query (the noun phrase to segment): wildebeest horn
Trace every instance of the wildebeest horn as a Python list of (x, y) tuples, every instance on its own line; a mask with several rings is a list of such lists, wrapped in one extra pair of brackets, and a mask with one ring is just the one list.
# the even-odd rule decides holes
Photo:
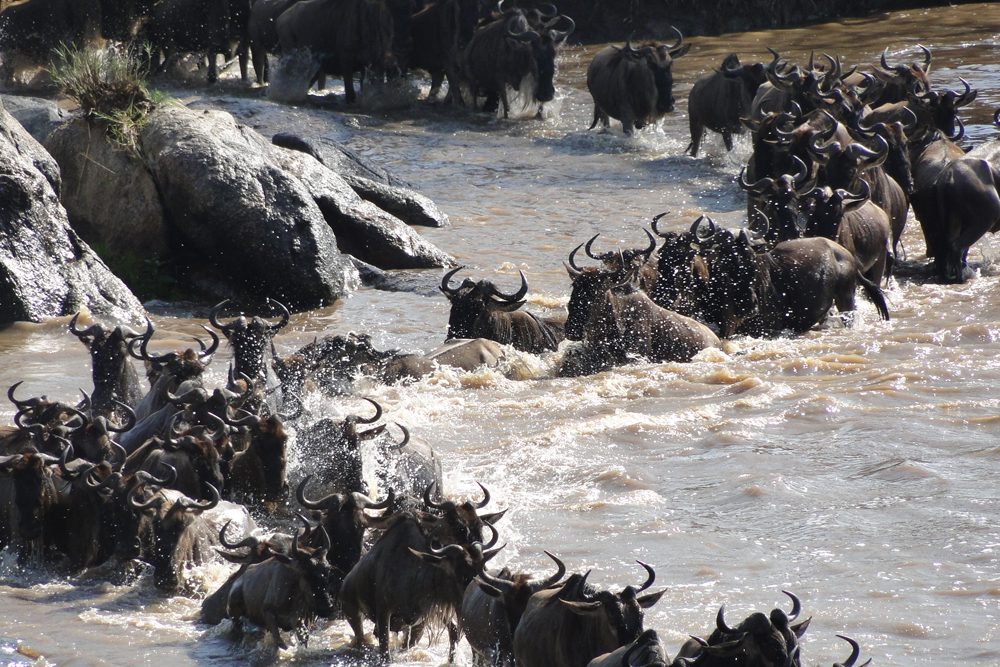
[(281, 312), (281, 320), (276, 324), (268, 325), (268, 330), (272, 332), (276, 332), (286, 326), (290, 318), (290, 311), (285, 305), (278, 301), (267, 297), (267, 304), (278, 308)]
[(67, 444), (62, 451), (59, 461), (59, 467), (66, 479), (73, 479), (82, 474), (87, 474), (97, 466), (81, 458), (72, 460), (73, 465), (70, 467), (70, 458), (73, 457), (73, 448), (72, 444)]
[(484, 499), (479, 503), (472, 506), (476, 509), (481, 509), (485, 507), (490, 501), (491, 497), (489, 492), (487, 488), (481, 483), (477, 482), (478, 485), (482, 490), (484, 494)]
[(558, 10), (556, 6), (550, 3), (542, 3), (538, 9), (539, 15), (542, 17), (547, 19), (555, 17), (558, 13)]
[(540, 39), (538, 33), (530, 29), (530, 27), (526, 27), (523, 31), (515, 33), (512, 26), (516, 23), (520, 24), (523, 20), (523, 16), (519, 14), (515, 14), (506, 22), (506, 35), (523, 42), (534, 41)]
[(960, 81), (964, 84), (965, 90), (962, 94), (957, 97), (954, 103), (955, 107), (964, 106), (971, 103), (977, 97), (978, 91), (973, 91), (970, 85), (964, 78), (960, 78)]
[(648, 259), (651, 254), (655, 251), (656, 247), (656, 241), (652, 234), (649, 230), (643, 228), (643, 230), (646, 234), (649, 240), (649, 246), (644, 250), (638, 253), (644, 256)]
[(523, 271), (519, 271), (521, 279), (521, 285), (518, 291), (512, 295), (507, 295), (495, 289), (492, 290), (492, 295), (501, 299), (509, 303), (513, 303), (522, 300), (527, 293), (528, 289), (528, 284), (526, 278), (523, 273)]
[(165, 395), (168, 401), (176, 405), (189, 404), (200, 405), (208, 400), (209, 396), (208, 392), (202, 387), (197, 387), (192, 389), (184, 394), (179, 396), (175, 395), (168, 390)]
[(324, 526), (320, 524), (317, 529), (320, 539), (320, 549), (324, 552), (329, 552), (332, 547), (330, 537)]
[(367, 401), (373, 405), (376, 409), (376, 414), (372, 417), (368, 419), (364, 419), (359, 416), (355, 418), (358, 423), (369, 424), (376, 422), (382, 417), (383, 410), (380, 404), (373, 399), (366, 397), (362, 397), (362, 399)]
[(564, 15), (560, 17), (563, 18), (567, 21), (569, 25), (566, 29), (561, 31), (549, 30), (549, 35), (552, 41), (556, 43), (560, 42), (567, 38), (575, 29), (575, 23), (571, 17)]
[(920, 44), (916, 46), (923, 51), (924, 55), (924, 63), (923, 68), (926, 74), (929, 72), (929, 66), (931, 62), (931, 53), (930, 49)]
[(886, 58), (887, 52), (889, 47), (887, 46), (883, 51), (880, 58), (880, 62), (883, 69), (887, 71), (892, 71), (895, 69), (889, 65)]
[(588, 570), (580, 579), (577, 584), (577, 593), (581, 599), (588, 601), (592, 600), (594, 597), (586, 592), (586, 581), (593, 570)]
[(178, 499), (182, 506), (186, 510), (206, 511), (215, 508), (221, 501), (221, 497), (217, 488), (209, 483), (205, 483), (211, 493), (211, 499), (207, 501), (200, 501), (184, 498)]
[(92, 408), (92, 400), (91, 396), (86, 393), (81, 387), (80, 391), (84, 399), (75, 407), (81, 411), (87, 413), (91, 412)]
[(957, 134), (949, 137), (950, 141), (956, 142), (962, 139), (965, 133), (964, 124), (956, 115), (955, 122), (958, 126)]
[(755, 207), (754, 210), (764, 222), (764, 231), (759, 233), (753, 232), (753, 239), (760, 240), (767, 236), (769, 232), (770, 226), (770, 222), (766, 214), (759, 208)]
[[(66, 406), (65, 413), (73, 415), (71, 419), (64, 423), (64, 426), (69, 430), (74, 431), (87, 428), (90, 423), (90, 419), (81, 411), (71, 406)], [(73, 422), (79, 420), (80, 425), (76, 426), (71, 425)]]
[(655, 579), (655, 572), (652, 567), (647, 564), (640, 561), (635, 561), (640, 565), (647, 571), (648, 577), (645, 583), (641, 587), (636, 590), (636, 592), (640, 592), (647, 589), (654, 583)]
[[(704, 241), (713, 237), (717, 232), (717, 228), (715, 223), (710, 217), (702, 215), (695, 222), (692, 226), (691, 230), (695, 237), (699, 241)], [(703, 221), (708, 223), (708, 235), (702, 236), (700, 232), (701, 228), (701, 224)]]
[(554, 575), (544, 580), (539, 586), (539, 590), (545, 589), (559, 582), (565, 574), (566, 568), (563, 562), (557, 557), (548, 551), (544, 551), (545, 554), (556, 563), (557, 571)]
[(801, 611), (801, 604), (798, 598), (793, 594), (787, 591), (783, 591), (781, 592), (791, 599), (793, 606), (791, 611), (788, 616), (788, 619), (791, 621), (796, 619)]
[(594, 242), (600, 235), (599, 232), (586, 242), (585, 247), (585, 252), (589, 258), (601, 261), (607, 261), (614, 253), (610, 252), (599, 255), (594, 255), (592, 251), (592, 246)]
[(255, 548), (259, 543), (259, 539), (251, 535), (248, 536), (236, 544), (231, 544), (226, 541), (226, 532), (232, 521), (231, 519), (224, 524), (219, 533), (219, 540), (223, 547), (231, 550), (246, 547)]
[(69, 324), (69, 331), (74, 335), (80, 338), (93, 335), (100, 331), (102, 327), (99, 323), (95, 324), (84, 330), (77, 329), (76, 324), (82, 312), (77, 312), (71, 320)]
[(673, 45), (668, 47), (668, 51), (674, 51), (682, 45), (683, 41), (683, 36), (680, 30), (675, 27), (676, 26), (671, 25), (671, 31), (677, 36), (677, 40)]
[(290, 552), (292, 557), (297, 559), (300, 553), (298, 545), (299, 540), (307, 534), (307, 529), (303, 528), (297, 531), (296, 531), (292, 538)]
[(440, 290), (447, 295), (453, 294), (457, 292), (457, 289), (450, 288), (449, 284), (452, 277), (465, 267), (464, 266), (460, 266), (450, 271), (446, 272), (441, 281)]
[(774, 180), (770, 178), (765, 177), (752, 184), (749, 184), (745, 181), (746, 167), (744, 166), (738, 176), (738, 183), (743, 190), (756, 194), (761, 194), (766, 190), (773, 186)]
[(149, 318), (146, 316), (146, 331), (136, 338), (129, 341), (126, 347), (128, 355), (136, 359), (143, 361), (145, 360), (142, 354), (137, 354), (135, 351), (135, 346), (140, 345), (141, 346), (151, 338), (154, 332), (153, 326)]
[(122, 476), (120, 472), (114, 472), (108, 475), (105, 479), (98, 482), (92, 481), (95, 477), (97, 466), (90, 470), (87, 476), (84, 480), (84, 484), (89, 488), (96, 491), (106, 488), (118, 483), (121, 479)]
[(489, 527), (493, 535), (488, 544), (482, 545), (484, 549), (489, 549), (495, 546), (499, 539), (499, 533), (497, 529), (491, 524), (487, 522), (484, 522), (483, 526)]
[(9, 389), (7, 395), (11, 402), (20, 410), (35, 408), (41, 405), (46, 399), (44, 396), (37, 398), (33, 398), (23, 401), (18, 401), (14, 396), (15, 391), (24, 381), (22, 380), (12, 385)]
[(585, 243), (581, 243), (572, 250), (569, 255), (569, 266), (575, 271), (579, 273), (582, 269), (575, 264), (574, 256)]
[(868, 165), (865, 169), (877, 166), (883, 162), (888, 155), (889, 148), (887, 143), (884, 138), (876, 134), (874, 137), (876, 144), (878, 144), (878, 149), (874, 151), (859, 143), (853, 143), (846, 148), (845, 153), (849, 159), (855, 160), (864, 159)]
[(224, 332), (228, 329), (232, 327), (232, 323), (224, 325), (218, 320), (218, 316), (221, 309), (227, 305), (231, 300), (226, 299), (214, 306), (209, 313), (208, 318), (211, 325)]
[(235, 409), (240, 412), (244, 412), (247, 416), (239, 418), (234, 416), (230, 417), (229, 412), (230, 408), (227, 406), (223, 419), (226, 424), (235, 427), (242, 427), (244, 426), (252, 428), (258, 425), (262, 418), (239, 408)]
[(158, 462), (159, 466), (167, 468), (168, 472), (166, 477), (162, 479), (157, 478), (147, 471), (141, 470), (136, 472), (136, 476), (143, 483), (152, 484), (163, 487), (169, 487), (176, 482), (178, 474), (175, 467), (169, 464)]
[(128, 455), (125, 449), (118, 443), (113, 440), (110, 443), (111, 448), (118, 455), (118, 460), (114, 461), (108, 460), (109, 465), (111, 465), (112, 471), (117, 472), (121, 470), (125, 463)]
[(805, 163), (796, 155), (792, 155), (792, 161), (796, 164), (798, 171), (793, 175), (793, 183), (798, 187), (809, 177), (809, 170)]
[(729, 627), (726, 623), (724, 617), (724, 605), (722, 605), (719, 610), (716, 620), (717, 628), (722, 632), (729, 634), (735, 634), (737, 631)]
[(666, 211), (656, 215), (652, 219), (652, 226), (654, 233), (662, 238), (666, 237), (658, 229), (658, 221), (663, 217), (670, 213), (670, 211)]
[(842, 148), (840, 142), (836, 141), (832, 141), (824, 146), (819, 145), (824, 139), (818, 132), (811, 135), (809, 139), (808, 146), (811, 152), (824, 156), (827, 156), (840, 153)]
[[(213, 340), (213, 344), (206, 349), (203, 343), (197, 338), (202, 347), (202, 351), (197, 355), (202, 359), (209, 357), (217, 350), (220, 343), (220, 339), (213, 329), (202, 325), (202, 328), (210, 335)], [(204, 362), (208, 364), (208, 361)]]
[(430, 499), (430, 495), (432, 491), (436, 485), (436, 482), (432, 482), (425, 490), (423, 495), (423, 499), (426, 506), (430, 508), (437, 509), (443, 509), (445, 504), (436, 504)]
[(850, 644), (852, 651), (850, 655), (846, 661), (842, 663), (835, 663), (834, 667), (853, 667), (860, 654), (860, 648), (857, 642), (847, 636), (839, 635), (835, 635), (839, 638), (844, 640)]
[(395, 499), (395, 493), (393, 489), (389, 488), (385, 499), (378, 503), (368, 496), (354, 491), (352, 495), (358, 507), (362, 509), (379, 510), (388, 509), (393, 503)]
[(157, 508), (164, 503), (166, 499), (161, 495), (155, 494), (148, 500), (141, 503), (136, 501), (136, 497), (145, 482), (140, 482), (127, 494), (127, 503), (136, 510), (141, 511), (149, 509)]
[(405, 445), (409, 443), (410, 438), (410, 434), (407, 428), (401, 424), (395, 421), (396, 426), (403, 432), (403, 439), (400, 443), (392, 445), (392, 448), (397, 449), (402, 449)]
[(299, 483), (296, 492), (296, 498), (303, 507), (313, 510), (320, 510), (327, 509), (327, 500), (337, 497), (339, 494), (331, 494), (316, 501), (309, 500), (305, 495), (305, 487), (314, 475), (309, 475)]

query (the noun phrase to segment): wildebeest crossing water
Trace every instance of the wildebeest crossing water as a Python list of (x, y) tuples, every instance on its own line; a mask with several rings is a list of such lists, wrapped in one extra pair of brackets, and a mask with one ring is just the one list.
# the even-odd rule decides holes
[[(735, 339), (689, 363), (637, 364), (582, 378), (553, 378), (559, 354), (510, 354), (502, 368), (469, 373), (443, 369), (411, 385), (356, 384), (353, 396), (330, 398), (311, 392), (304, 400), (309, 419), (371, 413), (366, 395), (383, 405), (385, 422), (399, 422), (432, 445), (442, 460), (447, 496), (480, 499), (479, 481), (492, 492), (491, 508), (510, 508), (498, 527), (507, 546), (490, 563), (547, 578), (555, 553), (572, 573), (593, 569), (588, 582), (616, 592), (637, 581), (636, 559), (655, 567), (660, 602), (645, 611), (645, 628), (654, 628), (672, 656), (691, 633), (708, 636), (721, 603), (732, 621), (788, 604), (784, 589), (798, 596), (811, 623), (801, 643), (805, 665), (841, 663), (847, 652), (837, 633), (852, 637), (878, 665), (996, 664), (999, 654), (997, 599), (1000, 516), (997, 490), (1000, 369), (1000, 240), (988, 234), (969, 253), (977, 277), (959, 286), (925, 281), (922, 235), (911, 216), (903, 235), (906, 257), (886, 295), (892, 319), (885, 323), (863, 299), (851, 328), (829, 327), (790, 339)], [(735, 180), (751, 149), (745, 137), (727, 154), (718, 135), (706, 135), (696, 160), (682, 154), (689, 141), (685, 95), (694, 81), (736, 50), (742, 62), (769, 61), (766, 45), (802, 61), (811, 49), (841, 55), (846, 65), (875, 63), (888, 44), (890, 62), (923, 61), (917, 41), (933, 50), (932, 81), (960, 90), (959, 75), (981, 93), (961, 114), (973, 145), (995, 136), (992, 113), (1000, 103), (1000, 20), (993, 5), (966, 5), (784, 31), (692, 39), (692, 50), (673, 65), (677, 110), (635, 137), (587, 129), (594, 109), (585, 87), (586, 64), (603, 45), (566, 48), (556, 77), (557, 99), (546, 105), (545, 120), (495, 118), (423, 105), (385, 115), (281, 107), (251, 98), (185, 90), (176, 95), (196, 107), (221, 106), (267, 136), (280, 131), (338, 138), (411, 182), (449, 213), (453, 226), (420, 231), (468, 267), (462, 274), (488, 278), (506, 295), (518, 292), (522, 270), (529, 281), (528, 308), (543, 318), (560, 312), (571, 286), (562, 263), (571, 249), (600, 232), (602, 248), (635, 247), (653, 215), (669, 210), (659, 229), (683, 231), (703, 212), (731, 228), (745, 219), (746, 201)], [(214, 563), (192, 572), (193, 596), (164, 597), (148, 575), (137, 585), (107, 583), (102, 575), (75, 580), (17, 566), (12, 555), (2, 554), (0, 635), (58, 665), (93, 664), (357, 664), (347, 623), (318, 623), (307, 647), (280, 654), (256, 632), (234, 642), (227, 623), (213, 628), (196, 622), (202, 596), (223, 584), (234, 566)], [(361, 290), (332, 308), (294, 315), (274, 340), (283, 355), (327, 333), (369, 332), (377, 349), (432, 350), (440, 345), (448, 325), (448, 300), (437, 290), (442, 272), (426, 272), (427, 294)], [(68, 329), (68, 320), (0, 331), (0, 387), (25, 380), (17, 395), (77, 400), (79, 386), (91, 390), (89, 355)], [(159, 351), (187, 346), (207, 314), (174, 306), (154, 316)], [(396, 654), (395, 665), (438, 665), (448, 654), (446, 633), (434, 643)], [(316, 469), (290, 429), (290, 488)], [(223, 345), (207, 372), (209, 386), (225, 385), (231, 353)], [(456, 663), (471, 664), (469, 648), (462, 642)], [(3, 404), (5, 424), (14, 411)], [(362, 448), (366, 462), (378, 453)]]

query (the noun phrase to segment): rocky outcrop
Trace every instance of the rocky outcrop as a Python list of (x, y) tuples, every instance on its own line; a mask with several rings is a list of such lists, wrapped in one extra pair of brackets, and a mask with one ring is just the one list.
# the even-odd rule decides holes
[(57, 164), (4, 108), (0, 101), (0, 245), (0, 325), (18, 321), (40, 321), (44, 318), (68, 315), (86, 308), (100, 318), (139, 324), (144, 316), (142, 305), (70, 227), (66, 212), (59, 202), (60, 177)]
[(115, 146), (109, 141), (103, 128), (92, 125), (82, 117), (62, 124), (48, 135), (44, 146), (59, 164), (66, 187), (62, 193), (61, 200), (76, 231), (89, 243), (103, 243), (113, 253), (131, 255), (142, 259), (159, 258), (166, 255), (168, 249), (164, 210), (151, 174), (139, 158)]
[(55, 102), (41, 98), (14, 96), (7, 96), (2, 99), (7, 110), (22, 126), (33, 137), (44, 146), (47, 135), (70, 118), (72, 114), (59, 107)]
[(299, 311), (329, 304), (344, 295), (357, 275), (353, 265), (338, 251), (337, 240), (309, 189), (301, 180), (274, 163), (272, 146), (250, 128), (237, 124), (230, 114), (217, 111), (194, 112), (180, 107), (163, 107), (151, 114), (140, 138), (145, 163), (158, 187), (167, 216), (178, 237), (178, 243), (197, 265), (212, 265), (248, 294), (274, 298)]

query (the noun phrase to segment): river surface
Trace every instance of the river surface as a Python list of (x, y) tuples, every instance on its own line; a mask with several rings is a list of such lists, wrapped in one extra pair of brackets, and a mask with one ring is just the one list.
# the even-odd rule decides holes
[[(494, 506), (511, 508), (499, 526), (506, 548), (495, 562), (533, 571), (551, 571), (544, 548), (562, 557), (572, 572), (593, 569), (590, 582), (613, 590), (644, 580), (637, 559), (654, 565), (664, 596), (645, 616), (673, 654), (689, 634), (707, 634), (722, 603), (731, 622), (778, 605), (790, 608), (782, 590), (798, 594), (812, 623), (802, 642), (803, 665), (830, 665), (850, 652), (836, 634), (852, 636), (875, 665), (997, 665), (1000, 654), (1000, 238), (986, 237), (969, 254), (976, 276), (960, 286), (929, 284), (920, 227), (911, 219), (903, 238), (907, 256), (904, 275), (887, 288), (892, 320), (884, 323), (863, 299), (853, 328), (828, 327), (793, 339), (737, 339), (689, 364), (640, 364), (584, 378), (553, 379), (559, 355), (515, 355), (502, 370), (467, 373), (440, 371), (410, 386), (361, 386), (397, 420), (431, 443), (444, 459), (447, 494), (478, 498), (477, 480), (491, 489)], [(746, 202), (734, 179), (751, 152), (745, 136), (728, 155), (716, 134), (708, 138), (698, 159), (687, 158), (686, 92), (732, 49), (745, 61), (769, 60), (766, 45), (802, 62), (810, 49), (842, 55), (847, 65), (870, 66), (888, 44), (891, 62), (920, 60), (917, 42), (933, 49), (932, 82), (960, 90), (959, 75), (981, 92), (963, 115), (972, 144), (998, 136), (989, 119), (1000, 102), (1000, 12), (985, 4), (877, 16), (799, 29), (695, 39), (691, 52), (675, 64), (677, 111), (632, 139), (613, 131), (587, 131), (593, 109), (585, 85), (586, 65), (600, 46), (566, 48), (558, 73), (559, 98), (545, 109), (544, 120), (495, 118), (426, 104), (382, 114), (277, 106), (226, 82), (215, 90), (183, 88), (174, 94), (193, 106), (224, 108), (268, 136), (280, 130), (341, 140), (414, 184), (451, 216), (451, 227), (417, 230), (469, 267), (460, 276), (485, 277), (512, 291), (522, 269), (530, 282), (529, 308), (544, 315), (558, 313), (571, 289), (563, 264), (570, 249), (600, 231), (599, 250), (641, 245), (650, 216), (668, 210), (666, 229), (683, 229), (702, 211), (731, 227), (742, 223)], [(351, 636), (344, 622), (319, 623), (307, 648), (278, 651), (257, 632), (233, 642), (226, 623), (214, 629), (196, 622), (200, 599), (158, 595), (148, 578), (128, 587), (18, 568), (8, 553), (0, 556), (0, 664), (133, 665), (355, 664), (360, 658), (341, 647)], [(434, 349), (445, 336), (449, 304), (443, 296), (361, 290), (332, 307), (295, 316), (274, 342), (284, 354), (326, 333), (369, 332), (378, 348)], [(21, 393), (71, 399), (91, 386), (88, 355), (61, 320), (0, 331), (0, 387), (25, 379)], [(153, 317), (164, 350), (199, 333), (205, 310), (166, 309)], [(369, 411), (358, 398), (328, 399), (314, 393), (306, 398), (310, 416)], [(396, 655), (398, 665), (438, 665), (447, 660), (446, 639)], [(196, 574), (202, 590), (214, 590), (232, 567), (218, 564)], [(217, 354), (209, 379), (222, 383), (230, 351)], [(310, 470), (292, 441), (292, 478), (299, 479)], [(470, 665), (470, 651), (463, 641), (456, 663)], [(9, 422), (14, 412), (4, 403), (0, 417)]]

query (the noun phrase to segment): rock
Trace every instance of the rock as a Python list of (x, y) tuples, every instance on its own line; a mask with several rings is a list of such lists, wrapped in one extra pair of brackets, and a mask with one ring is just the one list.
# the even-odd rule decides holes
[(336, 236), (339, 249), (381, 269), (406, 269), (444, 267), (455, 264), (454, 258), (420, 237), (403, 222), (359, 197), (342, 177), (308, 154), (275, 146), (273, 150), (274, 164), (301, 181), (315, 200)]
[(62, 173), (64, 185), (61, 201), (75, 230), (89, 243), (104, 243), (116, 254), (132, 255), (143, 259), (164, 257), (167, 252), (167, 234), (163, 209), (153, 178), (140, 159), (114, 146), (107, 138), (103, 127), (91, 124), (82, 117), (65, 123), (49, 134), (45, 147), (58, 163)]
[[(448, 225), (448, 216), (441, 211), (432, 200), (407, 187), (391, 184), (387, 178), (372, 178), (359, 174), (357, 169), (343, 170), (325, 161), (323, 151), (317, 149), (316, 145), (298, 136), (288, 133), (277, 133), (272, 138), (272, 143), (278, 146), (307, 153), (334, 171), (344, 179), (359, 196), (410, 225), (441, 227)], [(343, 146), (343, 151), (349, 151), (353, 157), (351, 162), (362, 158)]]
[(440, 295), (440, 275), (426, 272), (400, 271), (383, 271), (356, 258), (352, 258), (360, 276), (361, 281), (364, 286), (383, 291), (412, 293), (424, 296), (433, 297)]
[(3, 100), (4, 105), (9, 113), (40, 143), (44, 145), (47, 135), (73, 115), (59, 107), (55, 102), (41, 98), (14, 96), (5, 96)]
[(60, 205), (58, 195), (58, 167), (37, 141), (28, 134), (0, 103), (0, 264), (0, 325), (20, 321), (40, 321), (44, 318), (71, 315), (86, 307), (98, 318), (138, 324), (144, 320), (144, 310), (137, 299), (70, 227), (65, 209)]
[(200, 269), (214, 268), (254, 298), (272, 297), (298, 311), (330, 304), (343, 295), (358, 278), (352, 263), (338, 251), (337, 240), (307, 184), (275, 163), (274, 150), (265, 139), (246, 126), (238, 125), (230, 114), (219, 111), (198, 113), (179, 107), (162, 107), (151, 114), (141, 134), (142, 153), (158, 187), (169, 221), (181, 240), (180, 245), (192, 255), (206, 260), (197, 264)]
[(310, 141), (290, 133), (276, 133), (272, 139), (273, 144), (310, 154), (326, 166), (343, 176), (349, 174), (376, 181), (391, 186), (409, 188), (410, 184), (397, 177), (368, 159), (340, 143), (327, 138), (321, 138), (316, 141)]

